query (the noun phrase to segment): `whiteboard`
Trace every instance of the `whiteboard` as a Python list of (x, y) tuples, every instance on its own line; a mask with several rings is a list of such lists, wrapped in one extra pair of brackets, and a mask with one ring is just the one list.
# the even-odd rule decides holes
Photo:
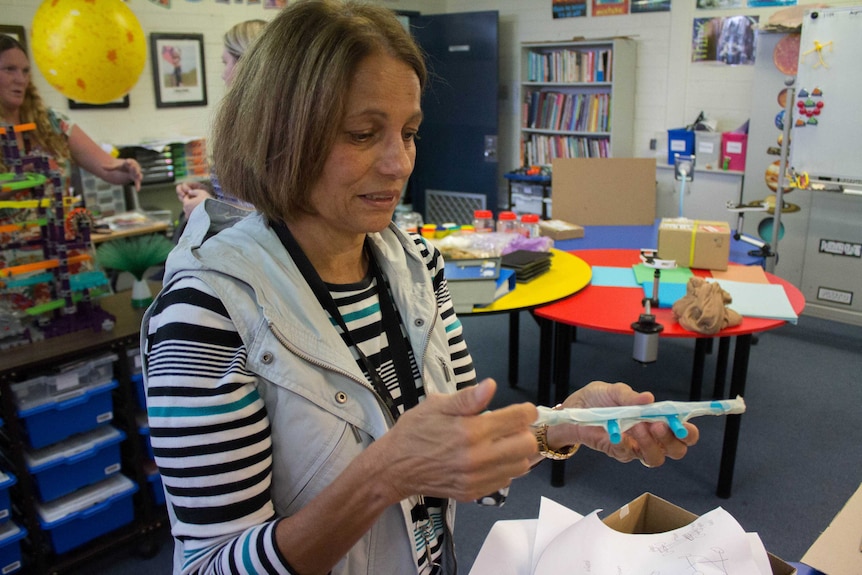
[[(795, 86), (796, 95), (792, 117), (791, 154), (791, 166), (799, 173), (806, 172), (813, 179), (845, 181), (862, 181), (862, 114), (859, 109), (862, 98), (862, 7), (829, 9), (813, 9), (806, 11), (803, 21), (797, 77)], [(816, 42), (822, 47), (816, 51)], [(819, 114), (811, 113), (819, 108)]]

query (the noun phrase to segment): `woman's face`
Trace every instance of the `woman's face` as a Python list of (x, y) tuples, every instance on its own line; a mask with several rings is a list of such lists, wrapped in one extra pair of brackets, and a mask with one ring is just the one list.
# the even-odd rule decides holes
[(226, 86), (230, 86), (235, 72), (235, 67), (238, 61), (239, 60), (225, 48), (222, 54), (222, 61), (224, 65), (224, 68), (221, 76)]
[(375, 53), (360, 63), (350, 85), (343, 122), (339, 129), (331, 152), (325, 163), (322, 176), (312, 189), (311, 202), (318, 213), (312, 217), (330, 233), (349, 237), (382, 230), (388, 225), (399, 202), (402, 191), (414, 166), (416, 151), (415, 140), (422, 118), (419, 80), (414, 70), (407, 63), (388, 55)]
[(0, 53), (0, 105), (8, 112), (17, 111), (23, 103), (26, 91), (30, 78), (30, 63), (24, 52), (17, 48), (12, 48)]

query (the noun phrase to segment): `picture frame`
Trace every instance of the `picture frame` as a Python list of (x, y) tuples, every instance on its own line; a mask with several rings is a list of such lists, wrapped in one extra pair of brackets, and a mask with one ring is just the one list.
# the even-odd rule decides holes
[(202, 34), (164, 33), (150, 33), (151, 60), (157, 108), (196, 106), (207, 106), (207, 99), (204, 48), (204, 39)]
[(6, 35), (12, 37), (24, 47), (25, 54), (29, 56), (25, 29), (23, 26), (15, 25), (8, 25), (0, 24), (0, 34)]
[(76, 101), (77, 100), (68, 99), (69, 108), (81, 110), (88, 109), (122, 109), (130, 107), (130, 102), (129, 95), (104, 104), (92, 104)]

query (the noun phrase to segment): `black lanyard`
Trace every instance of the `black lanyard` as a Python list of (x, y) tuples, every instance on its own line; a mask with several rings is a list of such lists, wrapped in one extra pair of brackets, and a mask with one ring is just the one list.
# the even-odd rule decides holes
[[(390, 412), (396, 421), (400, 414), (391, 394), (380, 376), (377, 369), (354, 341), (339, 310), (332, 297), (330, 292), (288, 228), (283, 222), (272, 223), (273, 229), (292, 258), (321, 305), (339, 325), (349, 343), (348, 345), (356, 351), (375, 390)], [(406, 410), (418, 405), (418, 393), (410, 364), (408, 351), (396, 308), (389, 292), (388, 282), (379, 267), (366, 238), (364, 248), (369, 258), (370, 270), (376, 281), (383, 328), (387, 336), (390, 352)]]

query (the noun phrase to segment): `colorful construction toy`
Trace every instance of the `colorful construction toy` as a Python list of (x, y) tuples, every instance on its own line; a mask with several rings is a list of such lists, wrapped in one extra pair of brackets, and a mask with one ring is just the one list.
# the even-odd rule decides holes
[(0, 349), (86, 329), (97, 331), (112, 329), (116, 318), (100, 308), (94, 298), (110, 291), (108, 278), (96, 265), (90, 235), (93, 219), (80, 204), (81, 200), (66, 193), (64, 173), (52, 167), (48, 157), (32, 150), (29, 133), (36, 129), (34, 124), (19, 125), (0, 125), (0, 152), (8, 172), (0, 173)]

